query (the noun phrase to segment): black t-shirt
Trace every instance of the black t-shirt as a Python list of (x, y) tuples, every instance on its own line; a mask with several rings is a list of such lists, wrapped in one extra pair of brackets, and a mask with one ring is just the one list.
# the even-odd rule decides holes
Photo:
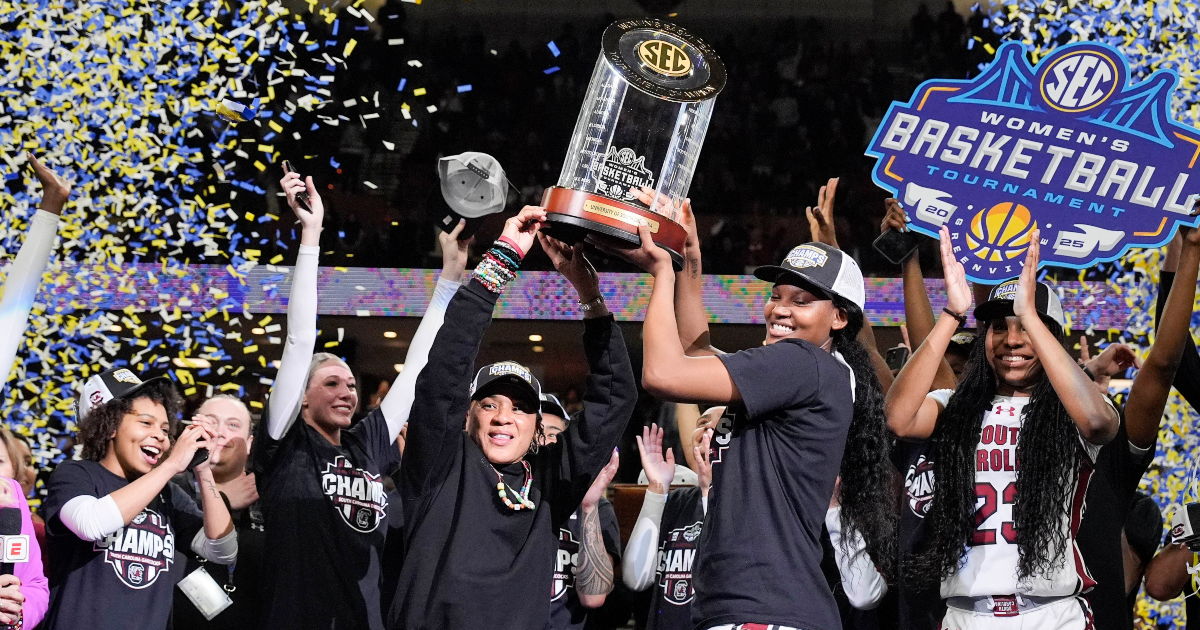
[(194, 537), (203, 528), (203, 516), (197, 505), (176, 484), (168, 483), (154, 500), (128, 524), (102, 540), (93, 542), (80, 539), (61, 522), (59, 512), (64, 504), (78, 496), (103, 497), (128, 485), (129, 481), (93, 461), (65, 461), (50, 476), (48, 497), (43, 512), (46, 523), (46, 553), (50, 591), (50, 607), (41, 627), (48, 630), (80, 628), (124, 630), (133, 627), (143, 630), (167, 628), (171, 612), (174, 586), (184, 575), (180, 550), (189, 548)]
[(892, 461), (904, 475), (898, 536), (900, 578), (890, 584), (890, 590), (896, 593), (899, 627), (903, 630), (937, 630), (947, 607), (941, 597), (936, 579), (922, 585), (905, 574), (906, 559), (919, 551), (926, 540), (926, 517), (932, 506), (934, 483), (933, 449), (930, 441), (897, 441), (892, 448)]
[(388, 525), (388, 501), (381, 474), (391, 468), (400, 455), (390, 439), (384, 414), (377, 408), (352, 428), (341, 432), (341, 446), (334, 445), (299, 417), (279, 441), (271, 439), (263, 422), (254, 445), (253, 462), (265, 523), (266, 540), (263, 552), (262, 628), (382, 629), (380, 605), (380, 560)]
[(731, 428), (726, 445), (714, 444), (712, 493), (699, 548), (693, 614), (696, 627), (745, 623), (774, 624), (816, 630), (839, 629), (838, 610), (821, 570), (823, 522), (839, 470), (853, 410), (850, 370), (827, 352), (807, 342), (788, 338), (770, 345), (720, 356), (743, 401), (731, 406), (722, 422)]
[(1096, 630), (1128, 630), (1133, 624), (1133, 615), (1127, 604), (1121, 535), (1140, 480), (1154, 458), (1153, 448), (1143, 455), (1136, 455), (1131, 451), (1123, 414), (1117, 435), (1099, 451), (1085, 498), (1085, 506), (1076, 539), (1080, 554), (1095, 586), (1085, 594), (1094, 614)]
[[(186, 630), (210, 628), (219, 628), (227, 630), (256, 630), (258, 626), (258, 607), (261, 597), (262, 552), (265, 538), (261, 505), (257, 502), (245, 509), (231, 513), (238, 541), (238, 555), (235, 563), (229, 566), (221, 565), (198, 558), (187, 548), (180, 547), (186, 559), (185, 577), (198, 569), (204, 569), (216, 583), (226, 588), (233, 603), (211, 620), (207, 620), (180, 589), (175, 589), (172, 630)], [(200, 500), (194, 476), (190, 471), (176, 476), (171, 483), (176, 484), (196, 502)]]
[[(549, 630), (583, 630), (589, 612), (580, 602), (574, 586), (581, 536), (582, 512), (578, 509), (559, 530), (559, 543), (552, 585)], [(612, 505), (607, 499), (601, 498), (597, 506), (605, 548), (613, 559), (614, 567), (620, 563), (620, 537), (619, 526)]]
[(646, 626), (647, 630), (692, 630), (692, 603), (695, 594), (692, 573), (703, 527), (704, 511), (701, 491), (698, 486), (671, 490), (667, 497), (660, 525), (656, 575)]
[(509, 488), (522, 489), (527, 476), (521, 463), (493, 466), (463, 427), (470, 406), (469, 387), (481, 338), (488, 326), (497, 297), (474, 280), (460, 288), (448, 306), (443, 325), (434, 340), (428, 362), (418, 378), (401, 471), (396, 481), (405, 509), (405, 555), (387, 624), (393, 630), (526, 630), (544, 628), (550, 619), (550, 597), (558, 531), (576, 510), (598, 472), (607, 463), (637, 401), (637, 384), (620, 329), (611, 316), (584, 320), (583, 347), (589, 365), (582, 410), (559, 440), (526, 457), (533, 476), (529, 497), (536, 509), (510, 510), (497, 495), (498, 471)]

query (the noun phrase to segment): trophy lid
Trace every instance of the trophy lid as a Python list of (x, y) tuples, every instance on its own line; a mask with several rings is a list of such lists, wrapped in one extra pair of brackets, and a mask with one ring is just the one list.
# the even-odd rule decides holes
[(704, 41), (679, 26), (653, 18), (619, 20), (605, 29), (602, 39), (602, 55), (608, 62), (629, 84), (654, 97), (677, 102), (699, 102), (714, 98), (724, 87), (726, 80), (725, 69), (719, 57)]

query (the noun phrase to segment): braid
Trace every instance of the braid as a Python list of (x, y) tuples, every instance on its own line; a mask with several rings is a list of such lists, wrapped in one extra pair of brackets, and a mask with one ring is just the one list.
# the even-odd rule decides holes
[(836, 297), (833, 304), (845, 312), (851, 322), (844, 328), (833, 332), (834, 347), (852, 369), (855, 379), (854, 414), (850, 425), (840, 471), (840, 489), (841, 517), (843, 529), (856, 531), (863, 537), (867, 550), (879, 571), (886, 577), (893, 577), (896, 554), (896, 535), (897, 513), (893, 479), (895, 472), (889, 458), (890, 440), (883, 408), (883, 393), (868, 353), (856, 337), (863, 324), (863, 313), (855, 304)]

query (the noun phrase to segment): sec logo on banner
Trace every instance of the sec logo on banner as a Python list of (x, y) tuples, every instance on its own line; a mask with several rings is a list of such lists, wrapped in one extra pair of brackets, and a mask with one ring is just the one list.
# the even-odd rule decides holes
[(1137, 84), (1130, 84), (1127, 62), (1117, 49), (1103, 44), (1079, 43), (1061, 47), (1031, 67), (1020, 42), (1006, 42), (983, 73), (971, 80), (931, 80), (922, 84), (907, 103), (893, 103), (868, 147), (867, 155), (876, 158), (873, 180), (905, 203), (915, 231), (936, 238), (941, 226), (949, 227), (954, 250), (971, 280), (993, 284), (1019, 275), (1034, 229), (1040, 230), (1043, 265), (1083, 269), (1118, 258), (1131, 248), (1158, 247), (1170, 240), (1178, 226), (1200, 223), (1192, 212), (1200, 193), (1200, 130), (1175, 122), (1167, 108), (1179, 77), (1172, 70), (1159, 70)]

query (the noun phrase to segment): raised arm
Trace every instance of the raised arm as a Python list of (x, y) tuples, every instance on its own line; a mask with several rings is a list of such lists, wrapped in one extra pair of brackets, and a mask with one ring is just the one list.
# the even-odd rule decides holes
[[(317, 285), (319, 245), (323, 213), (323, 203), (310, 177), (303, 181), (298, 174), (289, 171), (281, 180), (281, 185), (287, 196), (289, 206), (302, 224), (302, 234), (289, 297), (287, 317), (287, 335), (279, 369), (271, 389), (267, 431), (273, 440), (281, 440), (298, 416), (307, 383), (305, 381), (312, 358), (317, 335), (316, 325), (318, 292)], [(297, 192), (308, 192), (308, 210), (302, 208), (296, 199)]]
[(565, 485), (566, 499), (555, 502), (556, 518), (567, 518), (582, 499), (609, 458), (634, 410), (638, 395), (636, 381), (621, 329), (604, 304), (595, 270), (585, 257), (583, 244), (570, 247), (552, 238), (540, 236), (542, 246), (558, 270), (572, 285), (582, 306), (589, 307), (584, 312), (583, 347), (589, 368), (585, 383), (582, 411), (572, 422), (570, 431), (562, 434), (556, 447), (563, 449), (558, 472)]
[[(918, 256), (915, 252), (901, 263), (901, 268), (906, 326), (910, 346), (914, 348), (919, 347), (931, 332), (935, 324), (935, 317), (926, 287)], [(881, 232), (885, 232), (889, 229), (905, 232), (909, 231), (907, 215), (897, 199), (891, 198), (885, 200), (886, 214), (881, 226)], [(939, 365), (932, 389), (953, 389), (956, 385), (956, 380), (952, 369), (943, 356)]]
[(638, 446), (641, 462), (649, 484), (643, 499), (643, 504), (625, 549), (622, 578), (627, 587), (635, 591), (644, 590), (652, 585), (656, 573), (660, 526), (668, 494), (675, 470), (675, 461), (672, 449), (662, 450), (662, 429), (656, 425), (643, 427), (642, 435), (635, 438)]
[(1111, 441), (1119, 427), (1119, 416), (1117, 411), (1070, 355), (1042, 320), (1035, 307), (1036, 281), (1040, 247), (1039, 232), (1036, 228), (1032, 233), (1023, 269), (1019, 279), (1013, 309), (1037, 353), (1046, 375), (1068, 414), (1075, 423), (1082, 437), (1091, 444), (1101, 445)]
[(619, 464), (619, 453), (614, 449), (608, 464), (599, 472), (581, 503), (582, 520), (576, 574), (575, 588), (581, 604), (586, 608), (598, 608), (603, 605), (608, 594), (614, 589), (614, 562), (605, 545), (602, 526), (599, 502), (615, 475)]
[(28, 318), (41, 283), (42, 277), (52, 251), (61, 212), (71, 193), (71, 185), (51, 170), (40, 163), (33, 154), (27, 152), (26, 157), (43, 189), (43, 197), (30, 223), (30, 228), (13, 264), (9, 268), (0, 303), (0, 383), (6, 382), (11, 372), (16, 355), (28, 324)]
[(1145, 586), (1146, 594), (1159, 601), (1167, 601), (1178, 597), (1188, 585), (1191, 578), (1189, 571), (1194, 559), (1194, 553), (1185, 544), (1171, 543), (1159, 550), (1147, 567), (1145, 573)]
[(413, 499), (425, 495), (446, 472), (451, 459), (451, 450), (459, 445), (469, 405), (469, 385), (482, 336), (490, 325), (495, 305), (504, 287), (515, 278), (520, 261), (529, 250), (545, 217), (545, 210), (529, 205), (517, 215), (507, 220), (500, 240), (487, 252), (468, 283), (460, 288), (447, 307), (443, 326), (435, 336), (424, 368), (417, 377), (399, 483), (402, 497)]
[[(704, 356), (722, 353), (711, 345), (708, 317), (703, 302), (703, 282), (701, 252), (696, 223), (689, 198), (681, 205), (678, 215), (687, 235), (683, 252), (684, 266), (683, 272), (676, 275), (674, 304), (680, 342), (688, 356)], [(644, 203), (651, 205), (653, 190), (644, 187), (637, 197)], [(671, 203), (665, 195), (659, 195), (659, 203)]]
[[(932, 434), (941, 410), (940, 404), (926, 396), (933, 386), (950, 340), (958, 330), (959, 320), (947, 313), (943, 313), (929, 333), (897, 376), (885, 399), (885, 412), (889, 428), (899, 437), (910, 439), (925, 439)], [(948, 229), (943, 226), (940, 239), (949, 311), (964, 316), (971, 304), (971, 290), (966, 280), (964, 267), (954, 256)]]
[(394, 442), (407, 423), (414, 398), (416, 380), (428, 361), (429, 351), (438, 332), (443, 324), (447, 306), (459, 288), (469, 253), (470, 239), (459, 241), (458, 237), (465, 225), (465, 221), (461, 220), (450, 234), (439, 230), (438, 235), (443, 257), (443, 267), (430, 302), (409, 346), (402, 371), (380, 405), (381, 410), (388, 425), (390, 440)]
[(663, 400), (674, 402), (730, 403), (741, 399), (727, 369), (717, 356), (687, 357), (681, 344), (674, 309), (675, 274), (669, 255), (653, 242), (648, 227), (644, 224), (638, 228), (642, 243), (640, 249), (620, 250), (598, 246), (612, 255), (624, 258), (652, 274), (654, 278), (654, 285), (643, 325), (643, 385), (648, 392)]
[(1125, 412), (1127, 433), (1131, 444), (1141, 449), (1151, 448), (1156, 442), (1159, 427), (1172, 384), (1187, 349), (1191, 346), (1195, 352), (1190, 335), (1191, 320), (1197, 284), (1197, 274), (1200, 267), (1200, 229), (1180, 228), (1183, 237), (1179, 247), (1179, 270), (1163, 309), (1160, 310), (1156, 339), (1135, 378), (1126, 402)]

